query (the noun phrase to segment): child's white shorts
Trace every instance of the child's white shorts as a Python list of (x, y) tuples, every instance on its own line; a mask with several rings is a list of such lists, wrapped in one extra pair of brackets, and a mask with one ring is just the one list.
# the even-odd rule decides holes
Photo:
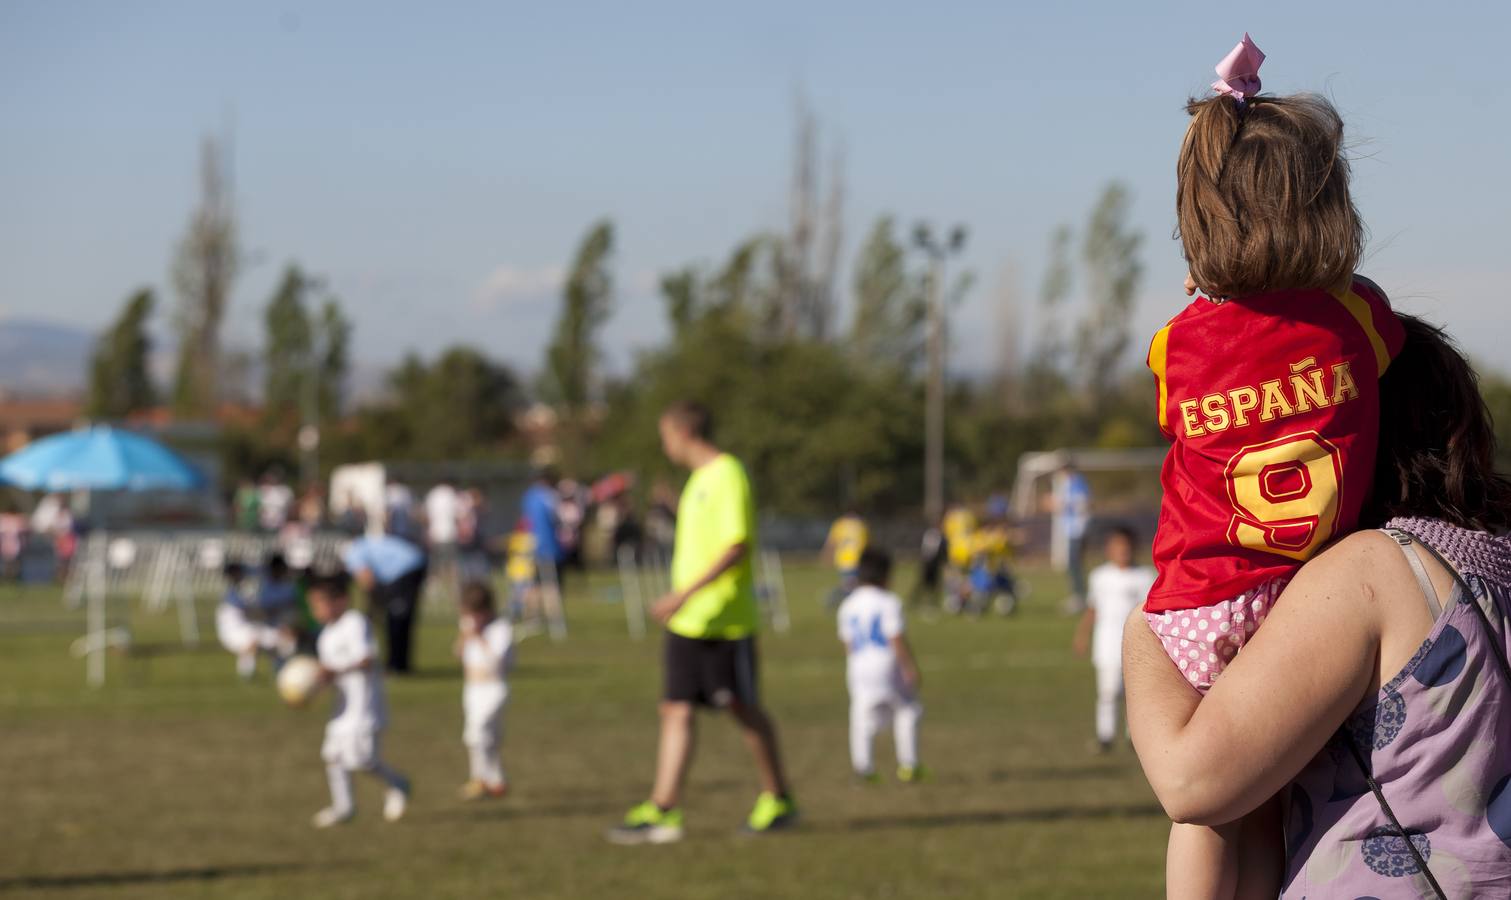
[(366, 770), (374, 767), (379, 758), (379, 733), (375, 730), (334, 728), (327, 726), (321, 752), (322, 759), (328, 764), (340, 766), (349, 770)]
[(475, 682), (464, 685), (463, 699), (464, 725), (462, 738), (464, 745), (471, 747), (487, 747), (498, 741), (502, 716), (508, 697), (507, 685), (501, 682)]

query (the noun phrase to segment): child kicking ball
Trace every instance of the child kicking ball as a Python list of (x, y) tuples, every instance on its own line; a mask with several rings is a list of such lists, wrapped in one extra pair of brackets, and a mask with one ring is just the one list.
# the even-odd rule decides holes
[(876, 782), (872, 752), (875, 735), (889, 719), (893, 726), (899, 781), (914, 782), (923, 777), (918, 755), (918, 726), (923, 710), (917, 694), (922, 680), (905, 634), (901, 599), (887, 589), (892, 558), (883, 549), (868, 547), (860, 556), (857, 571), (858, 587), (842, 602), (838, 614), (839, 636), (847, 651), (847, 679), (850, 698), (850, 743), (852, 766), (857, 777), (866, 782)]
[(507, 673), (512, 664), (513, 629), (507, 618), (495, 616), (493, 593), (487, 586), (473, 581), (463, 587), (458, 636), (454, 650), (462, 662), (464, 671), (463, 707), (464, 715), (463, 741), (468, 753), (470, 772), (469, 779), (459, 791), (464, 800), (505, 797), (508, 785), (499, 754), (503, 713), (508, 700)]
[(381, 779), (386, 786), (383, 814), (386, 821), (395, 822), (404, 815), (410, 792), (409, 780), (382, 762), (379, 747), (381, 734), (386, 724), (386, 705), (377, 645), (367, 618), (351, 607), (345, 575), (322, 575), (311, 580), (307, 592), (313, 614), (323, 626), (316, 645), (323, 679), (332, 685), (334, 694), (331, 717), (326, 727), (322, 749), (331, 795), (331, 805), (314, 814), (313, 823), (316, 828), (327, 828), (350, 820), (355, 812), (351, 772), (367, 772)]

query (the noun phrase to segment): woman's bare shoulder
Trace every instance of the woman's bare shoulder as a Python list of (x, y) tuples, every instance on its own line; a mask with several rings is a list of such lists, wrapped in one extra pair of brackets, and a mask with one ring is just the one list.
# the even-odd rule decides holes
[(1352, 533), (1337, 541), (1301, 568), (1292, 583), (1300, 589), (1315, 590), (1321, 589), (1338, 598), (1366, 604), (1399, 594), (1402, 586), (1415, 587), (1415, 580), (1398, 546), (1392, 538), (1380, 531), (1369, 529)]

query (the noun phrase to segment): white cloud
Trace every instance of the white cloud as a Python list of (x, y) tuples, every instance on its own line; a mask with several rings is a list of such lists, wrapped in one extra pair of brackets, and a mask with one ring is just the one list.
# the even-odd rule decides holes
[(565, 272), (561, 266), (548, 266), (530, 269), (506, 264), (497, 267), (486, 276), (473, 293), (473, 308), (480, 312), (490, 313), (524, 304), (533, 304), (551, 297), (558, 292), (564, 282)]

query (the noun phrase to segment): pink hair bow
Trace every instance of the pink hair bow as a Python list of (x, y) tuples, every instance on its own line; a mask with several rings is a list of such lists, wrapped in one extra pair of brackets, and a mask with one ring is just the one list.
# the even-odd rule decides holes
[(1214, 69), (1220, 79), (1211, 85), (1218, 94), (1230, 95), (1240, 102), (1257, 94), (1261, 87), (1258, 71), (1266, 56), (1254, 43), (1246, 32), (1241, 40)]

